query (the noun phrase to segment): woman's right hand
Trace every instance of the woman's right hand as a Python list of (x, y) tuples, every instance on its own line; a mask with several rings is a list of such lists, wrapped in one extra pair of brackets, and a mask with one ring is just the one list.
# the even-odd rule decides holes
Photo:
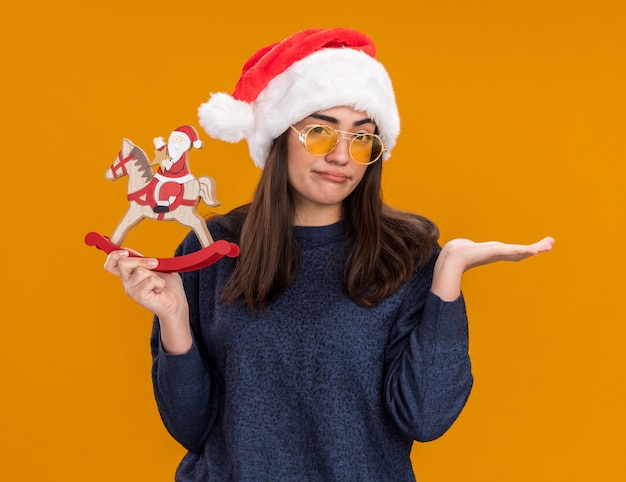
[(104, 265), (105, 270), (120, 277), (126, 293), (133, 300), (157, 316), (160, 324), (162, 345), (166, 352), (173, 354), (181, 354), (187, 352), (192, 345), (191, 331), (189, 324), (188, 305), (180, 275), (176, 273), (162, 273), (154, 270), (158, 264), (157, 259), (129, 256), (129, 250), (116, 250), (109, 254)]

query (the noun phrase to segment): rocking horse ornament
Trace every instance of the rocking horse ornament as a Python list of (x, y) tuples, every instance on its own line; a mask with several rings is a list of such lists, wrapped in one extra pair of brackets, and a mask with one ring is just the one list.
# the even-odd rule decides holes
[[(215, 193), (215, 180), (208, 176), (194, 177), (189, 170), (188, 153), (192, 147), (198, 149), (202, 147), (202, 142), (198, 137), (196, 130), (191, 125), (184, 125), (171, 132), (167, 144), (162, 137), (154, 138), (155, 158), (151, 163), (144, 151), (127, 139), (123, 139), (122, 148), (114, 162), (106, 172), (105, 177), (110, 180), (116, 180), (128, 175), (128, 194), (129, 208), (110, 238), (95, 232), (88, 233), (85, 237), (85, 244), (99, 248), (107, 253), (121, 248), (122, 243), (130, 230), (142, 220), (148, 218), (164, 221), (175, 220), (193, 230), (204, 248), (194, 253), (174, 258), (158, 258), (157, 272), (182, 272), (196, 270), (219, 261), (223, 256), (236, 257), (239, 253), (238, 245), (224, 240), (214, 241), (203, 218), (195, 211), (200, 199), (209, 206), (219, 206)], [(152, 167), (159, 164), (157, 171), (153, 173)]]

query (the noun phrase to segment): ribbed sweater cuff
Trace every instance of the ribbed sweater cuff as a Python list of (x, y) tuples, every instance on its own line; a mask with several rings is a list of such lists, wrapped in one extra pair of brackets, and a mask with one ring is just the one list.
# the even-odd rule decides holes
[(179, 386), (193, 384), (197, 382), (199, 374), (204, 373), (205, 369), (204, 363), (197, 348), (195, 341), (187, 352), (183, 354), (170, 354), (165, 351), (159, 339), (159, 351), (158, 355), (159, 375), (161, 379), (167, 379)]
[(468, 331), (466, 308), (462, 293), (455, 301), (445, 301), (432, 292), (429, 292), (424, 314), (423, 319), (437, 320), (437, 325), (430, 327), (436, 334), (436, 338), (439, 343), (459, 343), (459, 341), (464, 339), (467, 345)]

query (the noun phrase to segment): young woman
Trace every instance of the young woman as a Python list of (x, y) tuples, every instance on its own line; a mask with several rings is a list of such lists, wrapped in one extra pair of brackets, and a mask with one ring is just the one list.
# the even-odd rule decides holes
[[(131, 257), (123, 250), (110, 253), (104, 268), (121, 278), (127, 295), (155, 314), (152, 342), (154, 392), (166, 429), (189, 451), (176, 471), (178, 481), (349, 481), (415, 481), (410, 459), (411, 443), (438, 438), (451, 426), (463, 408), (472, 386), (465, 307), (461, 291), (461, 277), (468, 268), (502, 260), (520, 260), (552, 248), (552, 238), (528, 246), (455, 240), (439, 248), (437, 228), (429, 219), (390, 208), (381, 200), (381, 173), (399, 132), (397, 109), (388, 74), (374, 56), (374, 44), (364, 34), (344, 29), (316, 29), (299, 32), (281, 42), (260, 50), (247, 62), (233, 95), (215, 94), (200, 109), (200, 123), (211, 136), (231, 142), (247, 139), (252, 159), (264, 170), (251, 203), (207, 222), (213, 237), (239, 243), (241, 255), (182, 276), (155, 272), (155, 260)], [(189, 234), (177, 251), (178, 256), (201, 249), (195, 235)]]

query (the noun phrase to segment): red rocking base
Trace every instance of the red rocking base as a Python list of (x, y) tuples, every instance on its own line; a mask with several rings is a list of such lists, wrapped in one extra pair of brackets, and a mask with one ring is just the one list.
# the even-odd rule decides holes
[[(189, 254), (172, 258), (157, 258), (158, 264), (156, 271), (165, 272), (185, 272), (197, 270), (215, 263), (225, 256), (233, 258), (239, 256), (239, 248), (237, 244), (223, 240), (218, 240), (205, 248)], [(85, 237), (85, 243), (89, 246), (94, 246), (108, 254), (113, 251), (123, 249), (111, 242), (109, 238), (98, 233), (94, 232), (89, 232)], [(131, 252), (131, 256), (142, 257)]]

